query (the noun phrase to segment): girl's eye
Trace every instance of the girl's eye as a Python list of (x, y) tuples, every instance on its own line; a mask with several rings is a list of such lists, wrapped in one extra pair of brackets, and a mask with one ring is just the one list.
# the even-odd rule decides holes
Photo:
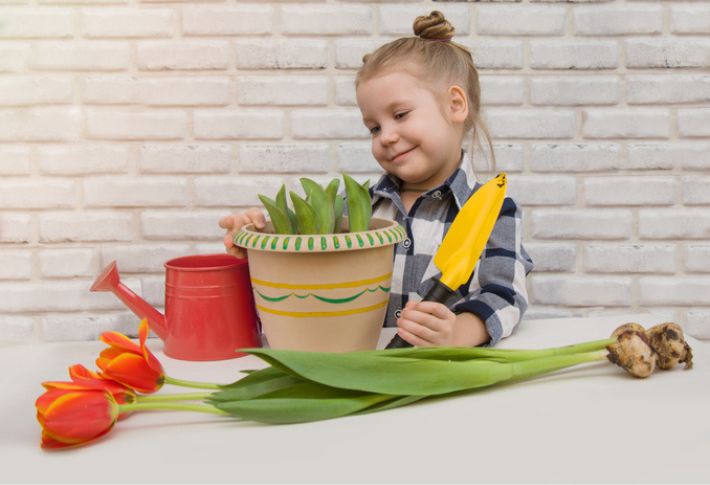
[(407, 115), (409, 113), (407, 112), (399, 112), (401, 113), (396, 113), (394, 117), (396, 119), (401, 119)]
[(380, 132), (378, 131), (380, 130), (379, 126), (375, 126), (375, 127), (370, 128), (370, 131), (369, 129), (371, 135), (375, 135)]

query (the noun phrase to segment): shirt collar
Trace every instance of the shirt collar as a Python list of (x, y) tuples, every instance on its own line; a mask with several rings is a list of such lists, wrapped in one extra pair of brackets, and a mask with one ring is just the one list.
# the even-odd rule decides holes
[[(463, 206), (477, 185), (469, 155), (465, 150), (462, 150), (462, 155), (460, 163), (456, 170), (442, 185), (432, 190), (436, 190), (445, 191), (450, 190), (459, 209)], [(373, 205), (383, 198), (392, 199), (395, 195), (399, 196), (399, 189), (401, 185), (401, 180), (390, 174), (384, 174), (371, 189), (371, 194)]]

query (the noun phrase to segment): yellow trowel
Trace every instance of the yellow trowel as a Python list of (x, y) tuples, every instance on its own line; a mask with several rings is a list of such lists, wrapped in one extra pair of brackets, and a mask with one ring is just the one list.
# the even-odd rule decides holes
[[(478, 189), (466, 202), (451, 224), (434, 258), (434, 264), (441, 271), (442, 275), (424, 297), (423, 301), (444, 302), (457, 291), (459, 287), (468, 281), (488, 240), (499, 215), (506, 194), (507, 178), (505, 173), (501, 173)], [(397, 334), (386, 349), (412, 346)]]

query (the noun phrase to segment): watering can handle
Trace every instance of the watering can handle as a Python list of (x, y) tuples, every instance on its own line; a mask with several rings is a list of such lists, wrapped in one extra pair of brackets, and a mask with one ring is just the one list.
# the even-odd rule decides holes
[[(435, 280), (435, 285), (427, 292), (422, 301), (427, 301), (443, 303), (451, 296), (455, 293), (452, 290), (438, 280)], [(413, 347), (410, 343), (401, 338), (399, 335), (395, 335), (386, 347), (386, 349), (394, 349), (398, 348)]]

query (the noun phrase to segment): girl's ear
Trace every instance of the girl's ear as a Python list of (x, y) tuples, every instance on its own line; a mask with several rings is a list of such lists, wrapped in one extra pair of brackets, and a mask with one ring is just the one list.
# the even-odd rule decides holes
[(449, 113), (451, 117), (451, 121), (463, 123), (467, 118), (469, 111), (468, 101), (464, 91), (459, 85), (453, 85), (447, 90), (448, 107)]

